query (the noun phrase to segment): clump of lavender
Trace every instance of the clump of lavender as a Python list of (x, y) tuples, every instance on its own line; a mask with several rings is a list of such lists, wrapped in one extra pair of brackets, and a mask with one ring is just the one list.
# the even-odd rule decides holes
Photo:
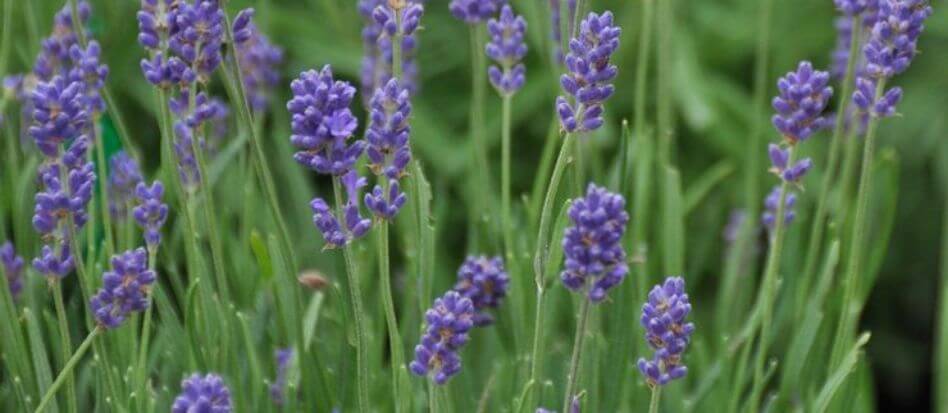
[(624, 209), (625, 201), (621, 195), (610, 192), (603, 188), (590, 184), (585, 197), (574, 200), (567, 213), (573, 226), (567, 228), (562, 242), (565, 258), (565, 268), (561, 274), (561, 279), (567, 288), (574, 291), (582, 291), (588, 287), (588, 299), (596, 304), (606, 298), (607, 291), (621, 282), (629, 271), (625, 252), (621, 243), (629, 218)]
[(101, 49), (98, 43), (94, 40), (90, 42), (84, 51), (79, 45), (73, 45), (70, 49), (70, 56), (75, 66), (69, 71), (69, 77), (72, 82), (77, 82), (83, 85), (83, 105), (90, 116), (103, 112), (106, 106), (101, 94), (102, 89), (109, 72), (108, 66), (101, 62)]
[(293, 356), (293, 352), (292, 348), (286, 348), (284, 349), (280, 349), (275, 352), (276, 364), (277, 362), (276, 375), (274, 381), (270, 386), (269, 390), (271, 398), (276, 405), (281, 406), (284, 404), (284, 396), (287, 379), (287, 374), (290, 362)]
[(135, 190), (135, 195), (139, 204), (133, 210), (133, 215), (137, 224), (144, 230), (144, 237), (147, 246), (150, 251), (154, 251), (160, 243), (161, 239), (161, 235), (160, 231), (167, 219), (168, 213), (168, 206), (161, 201), (164, 193), (164, 188), (160, 181), (154, 181), (151, 186), (147, 186), (144, 182), (139, 182)]
[(368, 144), (366, 150), (370, 169), (382, 180), (387, 180), (387, 189), (380, 185), (376, 185), (371, 193), (366, 194), (364, 201), (369, 210), (380, 219), (393, 219), (407, 200), (405, 193), (400, 191), (399, 181), (405, 174), (405, 170), (412, 157), (409, 144), (410, 126), (408, 122), (412, 108), (408, 90), (401, 87), (396, 79), (391, 79), (384, 87), (376, 90), (371, 100), (369, 122), (365, 137)]
[(22, 277), (24, 268), (24, 262), (23, 258), (17, 255), (15, 250), (13, 244), (7, 241), (0, 248), (0, 265), (2, 265), (8, 287), (14, 299), (18, 297), (23, 287), (23, 281)]
[[(781, 194), (781, 186), (777, 184), (765, 198), (764, 204), (765, 208), (761, 218), (764, 225), (768, 230), (772, 231), (776, 225), (776, 219), (779, 207)], [(793, 192), (788, 190), (784, 203), (784, 219), (783, 224), (786, 226), (794, 221), (796, 214), (793, 208), (797, 200), (796, 196)]]
[(230, 391), (221, 377), (215, 374), (208, 374), (204, 376), (198, 374), (194, 374), (181, 382), (182, 391), (172, 404), (171, 413), (178, 413), (207, 412), (214, 413), (231, 413), (233, 409)]
[(340, 176), (351, 170), (364, 148), (364, 142), (356, 141), (351, 144), (346, 143), (357, 127), (357, 120), (352, 114), (349, 107), (356, 90), (346, 82), (335, 80), (330, 66), (326, 65), (320, 72), (312, 70), (301, 73), (299, 77), (291, 83), (293, 98), (287, 104), (287, 108), (292, 116), (292, 129), (291, 142), (299, 151), (293, 156), (297, 162), (320, 173)]
[[(68, 75), (74, 64), (70, 51), (72, 47), (78, 45), (78, 38), (73, 25), (71, 6), (67, 4), (55, 14), (51, 36), (42, 40), (40, 51), (34, 63), (33, 72), (41, 82), (48, 82), (56, 76), (64, 76)], [(86, 24), (91, 14), (91, 8), (88, 1), (81, 0), (77, 5), (81, 24)]]
[(797, 71), (788, 73), (778, 81), (779, 95), (773, 99), (772, 104), (777, 113), (772, 117), (772, 123), (790, 144), (809, 138), (812, 134), (831, 125), (831, 120), (824, 116), (823, 113), (832, 95), (832, 89), (829, 85), (829, 73), (814, 70), (810, 62), (804, 61), (799, 64)]
[(461, 360), (458, 353), (460, 349), (469, 339), (468, 332), (473, 326), (474, 306), (471, 300), (452, 290), (435, 300), (433, 306), (425, 314), (427, 326), (419, 344), (415, 348), (415, 358), (410, 364), (410, 370), (416, 375), (429, 377), (437, 384), (443, 384), (451, 377), (459, 372), (461, 367)]
[(773, 166), (770, 171), (784, 181), (792, 183), (799, 183), (802, 178), (812, 168), (812, 160), (808, 157), (790, 164), (791, 151), (776, 144), (770, 144), (768, 150), (769, 156)]
[(672, 380), (684, 377), (688, 369), (683, 363), (681, 357), (688, 344), (695, 328), (692, 323), (685, 321), (692, 308), (685, 287), (685, 280), (680, 277), (667, 277), (663, 284), (657, 285), (649, 292), (648, 301), (643, 305), (641, 324), (646, 330), (646, 339), (655, 352), (651, 360), (640, 358), (637, 366), (651, 386), (663, 386)]
[(563, 90), (575, 100), (572, 104), (563, 96), (558, 97), (556, 107), (564, 130), (571, 133), (594, 131), (602, 125), (603, 103), (615, 92), (611, 82), (617, 74), (617, 67), (610, 63), (610, 57), (618, 48), (621, 29), (613, 25), (613, 15), (608, 11), (602, 14), (591, 13), (581, 22), (579, 34), (569, 42), (569, 52), (564, 61), (570, 73), (562, 75), (560, 82)]
[(127, 251), (112, 258), (111, 262), (112, 270), (103, 274), (103, 286), (90, 301), (91, 308), (98, 326), (105, 329), (113, 329), (119, 327), (131, 313), (144, 311), (149, 305), (148, 297), (152, 286), (156, 278), (155, 272), (148, 268), (148, 256), (144, 247), (131, 251)]
[(371, 227), (371, 220), (362, 217), (359, 207), (359, 197), (360, 189), (368, 184), (365, 179), (352, 170), (342, 177), (342, 183), (348, 195), (347, 202), (343, 208), (341, 223), (327, 203), (321, 198), (315, 198), (311, 203), (314, 224), (322, 234), (327, 244), (327, 248), (336, 248), (346, 246), (351, 240), (360, 238), (366, 234)]
[(869, 38), (863, 49), (866, 65), (864, 71), (857, 80), (856, 89), (853, 95), (853, 102), (860, 112), (876, 118), (890, 116), (895, 113), (895, 107), (902, 98), (902, 90), (898, 87), (894, 87), (882, 93), (876, 94), (877, 85), (905, 71), (917, 52), (917, 40), (924, 27), (924, 21), (933, 11), (926, 0), (878, 0), (878, 13)]
[(452, 0), (449, 5), (449, 9), (454, 17), (469, 24), (478, 24), (497, 14), (502, 5), (506, 4), (506, 0)]
[(475, 310), (473, 321), (474, 325), (480, 327), (492, 324), (494, 320), (492, 316), (485, 311), (488, 309), (497, 308), (507, 293), (510, 280), (504, 266), (503, 260), (499, 257), (475, 256), (468, 256), (458, 271), (457, 276), (458, 280), (454, 288), (458, 293), (471, 300)]
[(521, 63), (527, 52), (527, 47), (524, 39), (526, 28), (526, 21), (522, 16), (514, 15), (512, 8), (508, 5), (504, 5), (501, 11), (499, 19), (490, 19), (487, 24), (490, 40), (486, 47), (486, 55), (499, 64), (490, 66), (488, 70), (489, 80), (501, 95), (510, 96), (523, 87), (525, 80), (525, 66)]
[(282, 49), (270, 42), (269, 38), (258, 29), (252, 20), (254, 9), (245, 9), (238, 14), (234, 21), (233, 26), (239, 65), (246, 90), (249, 104), (252, 109), (259, 112), (265, 110), (270, 102), (272, 91), (280, 82), (280, 73), (277, 67), (283, 62), (283, 53)]
[(127, 216), (128, 210), (134, 199), (136, 187), (142, 182), (143, 178), (138, 164), (136, 160), (123, 151), (119, 151), (110, 158), (110, 173), (108, 182), (109, 202), (109, 209), (113, 217), (119, 218), (123, 218)]

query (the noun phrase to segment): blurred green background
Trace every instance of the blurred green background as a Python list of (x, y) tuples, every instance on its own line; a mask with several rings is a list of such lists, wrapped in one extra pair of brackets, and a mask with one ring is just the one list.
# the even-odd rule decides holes
[[(884, 154), (897, 163), (897, 199), (886, 200), (896, 209), (891, 241), (860, 324), (874, 333), (866, 357), (875, 384), (877, 408), (881, 411), (923, 411), (931, 408), (932, 355), (943, 213), (948, 185), (948, 2), (937, 1), (919, 45), (921, 52), (908, 71), (893, 81), (906, 90), (899, 116), (883, 122), (879, 134)], [(721, 233), (730, 212), (743, 204), (743, 168), (750, 132), (758, 113), (770, 117), (770, 109), (761, 111), (753, 105), (753, 78), (760, 0), (679, 0), (674, 3), (674, 21), (668, 46), (671, 106), (676, 138), (672, 158), (681, 171), (683, 187), (688, 188), (712, 166), (729, 172), (687, 217), (687, 272), (696, 307), (713, 303), (723, 270)], [(470, 93), (470, 71), (467, 28), (449, 15), (446, 0), (428, 0), (419, 49), (421, 88), (415, 102), (414, 147), (433, 186), (439, 245), (437, 291), (453, 282), (454, 268), (468, 248), (467, 210), (456, 207), (465, 203), (465, 169), (472, 160), (467, 128)], [(286, 110), (289, 80), (303, 70), (332, 64), (337, 75), (357, 83), (361, 58), (360, 21), (353, 0), (233, 0), (228, 8), (255, 6), (260, 25), (286, 52), (283, 87), (279, 91), (265, 141), (277, 157), (272, 141), (289, 139)], [(157, 168), (158, 132), (153, 119), (153, 94), (137, 67), (143, 53), (136, 41), (138, 0), (95, 0), (92, 26), (111, 68), (109, 82), (133, 131), (133, 140), (149, 154), (145, 170)], [(558, 69), (549, 65), (548, 28), (545, 11), (547, 0), (513, 0), (514, 7), (527, 13), (529, 32), (528, 87), (515, 98), (513, 186), (517, 195), (530, 191), (553, 114)], [(772, 19), (767, 101), (773, 95), (776, 78), (806, 59), (825, 69), (835, 41), (832, 0), (776, 1)], [(589, 138), (588, 148), (607, 170), (614, 165), (622, 118), (632, 118), (634, 75), (640, 4), (637, 0), (588, 0), (592, 10), (613, 10), (624, 31), (616, 63), (620, 69), (615, 96), (607, 105), (607, 128)], [(63, 4), (57, 0), (26, 0), (34, 3), (34, 26), (15, 18), (12, 71), (23, 71), (34, 59), (38, 37), (48, 33), (52, 14)], [(802, 266), (804, 238), (816, 191), (807, 191), (801, 198), (798, 216), (803, 225), (793, 225), (785, 254), (789, 278)], [(494, 178), (499, 178), (499, 99), (488, 93), (488, 122)], [(286, 211), (300, 239), (316, 246), (319, 237), (308, 224), (306, 206), (288, 203)], [(819, 183), (829, 134), (821, 133), (805, 144), (818, 163), (808, 182)], [(648, 120), (654, 122), (657, 95), (656, 71), (649, 73)], [(291, 200), (290, 177), (282, 177), (281, 191)], [(766, 141), (777, 140), (768, 122), (763, 130)], [(774, 181), (763, 177), (761, 192)]]

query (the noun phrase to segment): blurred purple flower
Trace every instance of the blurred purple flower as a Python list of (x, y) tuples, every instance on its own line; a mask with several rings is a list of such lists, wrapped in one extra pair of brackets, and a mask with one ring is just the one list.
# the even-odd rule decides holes
[(170, 413), (231, 413), (233, 409), (230, 391), (221, 377), (215, 374), (208, 374), (204, 376), (194, 374), (181, 382), (182, 391), (174, 401)]
[(506, 4), (506, 0), (451, 0), (449, 7), (450, 12), (458, 19), (470, 24), (477, 24), (487, 20), (487, 19), (496, 15), (502, 5)]
[(269, 104), (273, 89), (280, 84), (280, 72), (277, 67), (283, 62), (283, 53), (282, 49), (271, 43), (267, 36), (262, 33), (252, 21), (253, 9), (245, 9), (238, 14), (233, 24), (239, 64), (247, 94), (247, 100), (252, 109), (256, 111), (264, 111)]
[[(764, 203), (765, 209), (762, 215), (762, 221), (765, 227), (769, 230), (773, 230), (776, 223), (776, 218), (780, 201), (781, 185), (776, 185), (767, 196)], [(785, 198), (784, 218), (784, 225), (789, 225), (795, 218), (795, 213), (794, 208), (797, 199), (795, 194), (789, 190)]]
[(139, 182), (135, 190), (135, 195), (138, 201), (138, 205), (133, 210), (133, 215), (137, 223), (144, 230), (144, 238), (149, 249), (153, 251), (160, 243), (161, 239), (161, 227), (165, 224), (168, 214), (168, 206), (161, 201), (164, 193), (164, 188), (160, 181), (155, 180), (150, 187), (143, 182)]
[(468, 256), (458, 271), (458, 280), (453, 289), (463, 296), (468, 298), (472, 301), (475, 311), (473, 321), (475, 326), (485, 326), (493, 323), (493, 317), (485, 310), (499, 307), (502, 299), (506, 296), (510, 280), (504, 268), (503, 260), (499, 257), (475, 256)]
[(14, 299), (17, 299), (23, 287), (23, 278), (24, 262), (23, 258), (17, 255), (12, 243), (7, 240), (0, 248), (0, 265), (2, 265), (8, 287)]
[(110, 158), (110, 173), (108, 181), (109, 207), (112, 216), (121, 219), (127, 216), (128, 209), (134, 198), (134, 193), (136, 188), (142, 181), (142, 175), (138, 164), (136, 160), (128, 155), (125, 151), (119, 151)]
[(284, 397), (287, 381), (287, 374), (289, 367), (289, 365), (294, 353), (292, 348), (287, 348), (283, 349), (280, 349), (275, 352), (276, 363), (277, 365), (275, 378), (269, 389), (271, 398), (276, 405), (281, 406), (284, 404)]
[(500, 15), (499, 19), (490, 19), (487, 24), (490, 40), (486, 46), (486, 55), (500, 65), (492, 65), (488, 70), (489, 79), (494, 87), (503, 95), (511, 95), (523, 87), (525, 80), (525, 67), (522, 62), (527, 53), (527, 46), (524, 39), (527, 24), (522, 16), (514, 15), (512, 8), (508, 5), (504, 5)]

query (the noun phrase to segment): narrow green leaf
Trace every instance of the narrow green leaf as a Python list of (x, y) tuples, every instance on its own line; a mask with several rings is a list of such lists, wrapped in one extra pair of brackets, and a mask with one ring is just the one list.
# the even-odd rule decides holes
[[(47, 355), (46, 349), (39, 324), (29, 309), (23, 309), (24, 322), (27, 328), (34, 368), (36, 375), (38, 394), (42, 395), (46, 393), (53, 381), (50, 365)], [(45, 413), (52, 412), (59, 412), (57, 402), (54, 398), (50, 403)]]
[(829, 377), (824, 385), (817, 398), (812, 404), (811, 409), (812, 412), (821, 413), (825, 411), (832, 400), (835, 393), (843, 383), (856, 366), (860, 356), (862, 347), (869, 341), (871, 334), (867, 332), (861, 335), (850, 350), (844, 357), (839, 366)]
[(697, 180), (686, 189), (684, 196), (684, 213), (686, 216), (691, 214), (711, 191), (716, 186), (733, 173), (735, 168), (730, 161), (724, 160), (707, 169)]
[(684, 221), (682, 197), (679, 172), (674, 167), (667, 167), (665, 171), (662, 203), (663, 207), (662, 217), (663, 221), (662, 238), (663, 242), (664, 274), (684, 274)]

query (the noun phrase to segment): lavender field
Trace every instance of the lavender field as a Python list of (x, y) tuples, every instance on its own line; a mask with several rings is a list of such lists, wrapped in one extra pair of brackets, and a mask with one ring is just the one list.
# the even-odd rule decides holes
[(948, 412), (948, 13), (940, 0), (0, 0), (0, 412), (162, 412), (183, 413), (286, 412), (586, 413), (591, 412)]

